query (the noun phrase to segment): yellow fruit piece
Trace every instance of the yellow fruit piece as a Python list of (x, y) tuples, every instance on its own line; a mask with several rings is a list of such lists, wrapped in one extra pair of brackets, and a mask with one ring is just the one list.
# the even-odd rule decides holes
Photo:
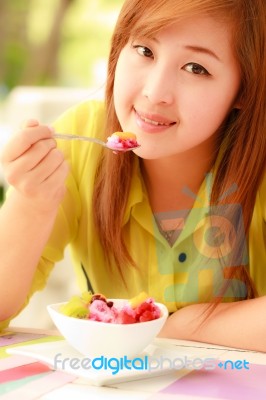
[(145, 291), (141, 292), (136, 296), (130, 299), (129, 302), (130, 305), (132, 309), (136, 308), (143, 302), (150, 297), (148, 295)]
[(119, 137), (123, 140), (131, 139), (132, 140), (136, 140), (136, 135), (130, 132), (116, 132), (113, 134)]

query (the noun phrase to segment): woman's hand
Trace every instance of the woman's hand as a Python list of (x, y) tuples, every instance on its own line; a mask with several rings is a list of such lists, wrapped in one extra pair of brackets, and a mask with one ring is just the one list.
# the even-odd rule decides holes
[(10, 139), (4, 148), (2, 153), (1, 160), (5, 177), (8, 183), (14, 187), (38, 212), (52, 210), (57, 208), (65, 193), (65, 182), (69, 169), (67, 164), (61, 151), (57, 149), (56, 142), (53, 138), (53, 130), (47, 126), (41, 125), (35, 120), (28, 120), (24, 128)]

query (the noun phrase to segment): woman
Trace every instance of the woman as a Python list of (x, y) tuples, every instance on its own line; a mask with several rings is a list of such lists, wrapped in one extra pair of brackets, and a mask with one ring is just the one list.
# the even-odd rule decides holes
[[(265, 244), (266, 197), (265, 164), (265, 74), (260, 73), (265, 70), (265, 3), (261, 0), (215, 1), (210, 0), (182, 1), (143, 0), (125, 2), (115, 28), (110, 55), (105, 105), (98, 102), (86, 102), (69, 111), (55, 123), (54, 130), (104, 138), (115, 131), (134, 131), (141, 146), (133, 154), (115, 155), (94, 145), (61, 142), (56, 146), (52, 129), (32, 120), (5, 148), (2, 158), (7, 179), (14, 188), (2, 208), (0, 216), (1, 241), (1, 295), (7, 306), (0, 311), (3, 325), (24, 306), (25, 300), (36, 290), (42, 288), (55, 262), (62, 258), (65, 245), (71, 244), (75, 269), (82, 291), (89, 287), (110, 297), (132, 297), (142, 290), (167, 305), (172, 315), (161, 332), (163, 336), (204, 341), (265, 351), (266, 324), (259, 317), (266, 303)], [(245, 338), (238, 330), (247, 318), (249, 322)], [(17, 245), (13, 252), (8, 251), (11, 238)], [(7, 280), (12, 290), (5, 289)], [(224, 326), (230, 327), (224, 336)]]

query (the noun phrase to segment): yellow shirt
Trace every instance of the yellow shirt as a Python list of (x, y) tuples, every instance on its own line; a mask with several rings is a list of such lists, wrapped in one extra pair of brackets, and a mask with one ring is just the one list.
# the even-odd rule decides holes
[[(217, 255), (216, 244), (213, 239), (216, 235), (220, 220), (231, 226), (232, 237), (226, 239), (220, 231), (224, 265), (228, 267), (228, 258), (235, 234), (234, 223), (223, 221), (223, 206), (218, 204), (214, 209), (214, 228), (209, 227), (209, 197), (212, 175), (207, 176), (197, 195), (192, 210), (177, 211), (174, 216), (180, 220), (182, 231), (171, 248), (159, 230), (151, 210), (139, 168), (138, 156), (135, 160), (131, 189), (125, 214), (123, 228), (128, 248), (138, 268), (126, 267), (124, 271), (127, 289), (123, 284), (118, 271), (114, 268), (110, 271), (105, 262), (102, 248), (97, 235), (93, 221), (93, 207), (92, 200), (94, 179), (101, 146), (85, 142), (58, 140), (58, 145), (63, 151), (72, 168), (67, 181), (67, 193), (61, 207), (53, 230), (37, 269), (29, 297), (36, 291), (44, 287), (50, 272), (56, 262), (63, 258), (65, 247), (70, 244), (75, 272), (82, 292), (88, 288), (88, 278), (94, 292), (101, 292), (111, 298), (126, 298), (131, 297), (144, 290), (158, 301), (166, 304), (170, 313), (187, 304), (207, 301), (213, 296), (218, 295), (220, 284), (227, 277)], [(249, 250), (245, 245), (238, 262), (243, 264), (247, 263), (249, 254), (250, 272), (260, 295), (266, 295), (266, 180), (265, 178), (257, 195), (249, 236)], [(103, 104), (96, 100), (82, 103), (68, 111), (55, 123), (55, 131), (96, 137), (103, 132), (105, 113)], [(245, 288), (242, 282), (234, 281), (224, 296), (229, 300), (245, 297)], [(238, 208), (241, 234), (241, 209), (239, 205), (231, 205)]]

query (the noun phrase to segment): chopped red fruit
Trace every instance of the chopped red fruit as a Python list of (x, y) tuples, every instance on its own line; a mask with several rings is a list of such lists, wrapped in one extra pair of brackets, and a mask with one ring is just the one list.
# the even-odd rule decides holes
[[(161, 317), (161, 313), (160, 309), (155, 303), (153, 299), (149, 297), (143, 292), (128, 301), (125, 300), (122, 304), (118, 302), (115, 305), (114, 302), (109, 300), (103, 295), (99, 293), (89, 296), (90, 301), (85, 307), (86, 314), (85, 318), (96, 321), (108, 323), (123, 324), (130, 324), (150, 321)], [(72, 312), (71, 316), (73, 316), (73, 299), (70, 303)], [(77, 317), (79, 317), (79, 313), (76, 313)]]
[(158, 307), (156, 306), (151, 298), (149, 298), (138, 306), (136, 309), (136, 311), (137, 317), (140, 322), (148, 321), (159, 318), (160, 316), (160, 311)]
[(134, 310), (126, 309), (122, 309), (119, 313), (117, 319), (117, 323), (126, 324), (130, 324), (135, 323), (137, 322), (135, 312), (132, 311)]

